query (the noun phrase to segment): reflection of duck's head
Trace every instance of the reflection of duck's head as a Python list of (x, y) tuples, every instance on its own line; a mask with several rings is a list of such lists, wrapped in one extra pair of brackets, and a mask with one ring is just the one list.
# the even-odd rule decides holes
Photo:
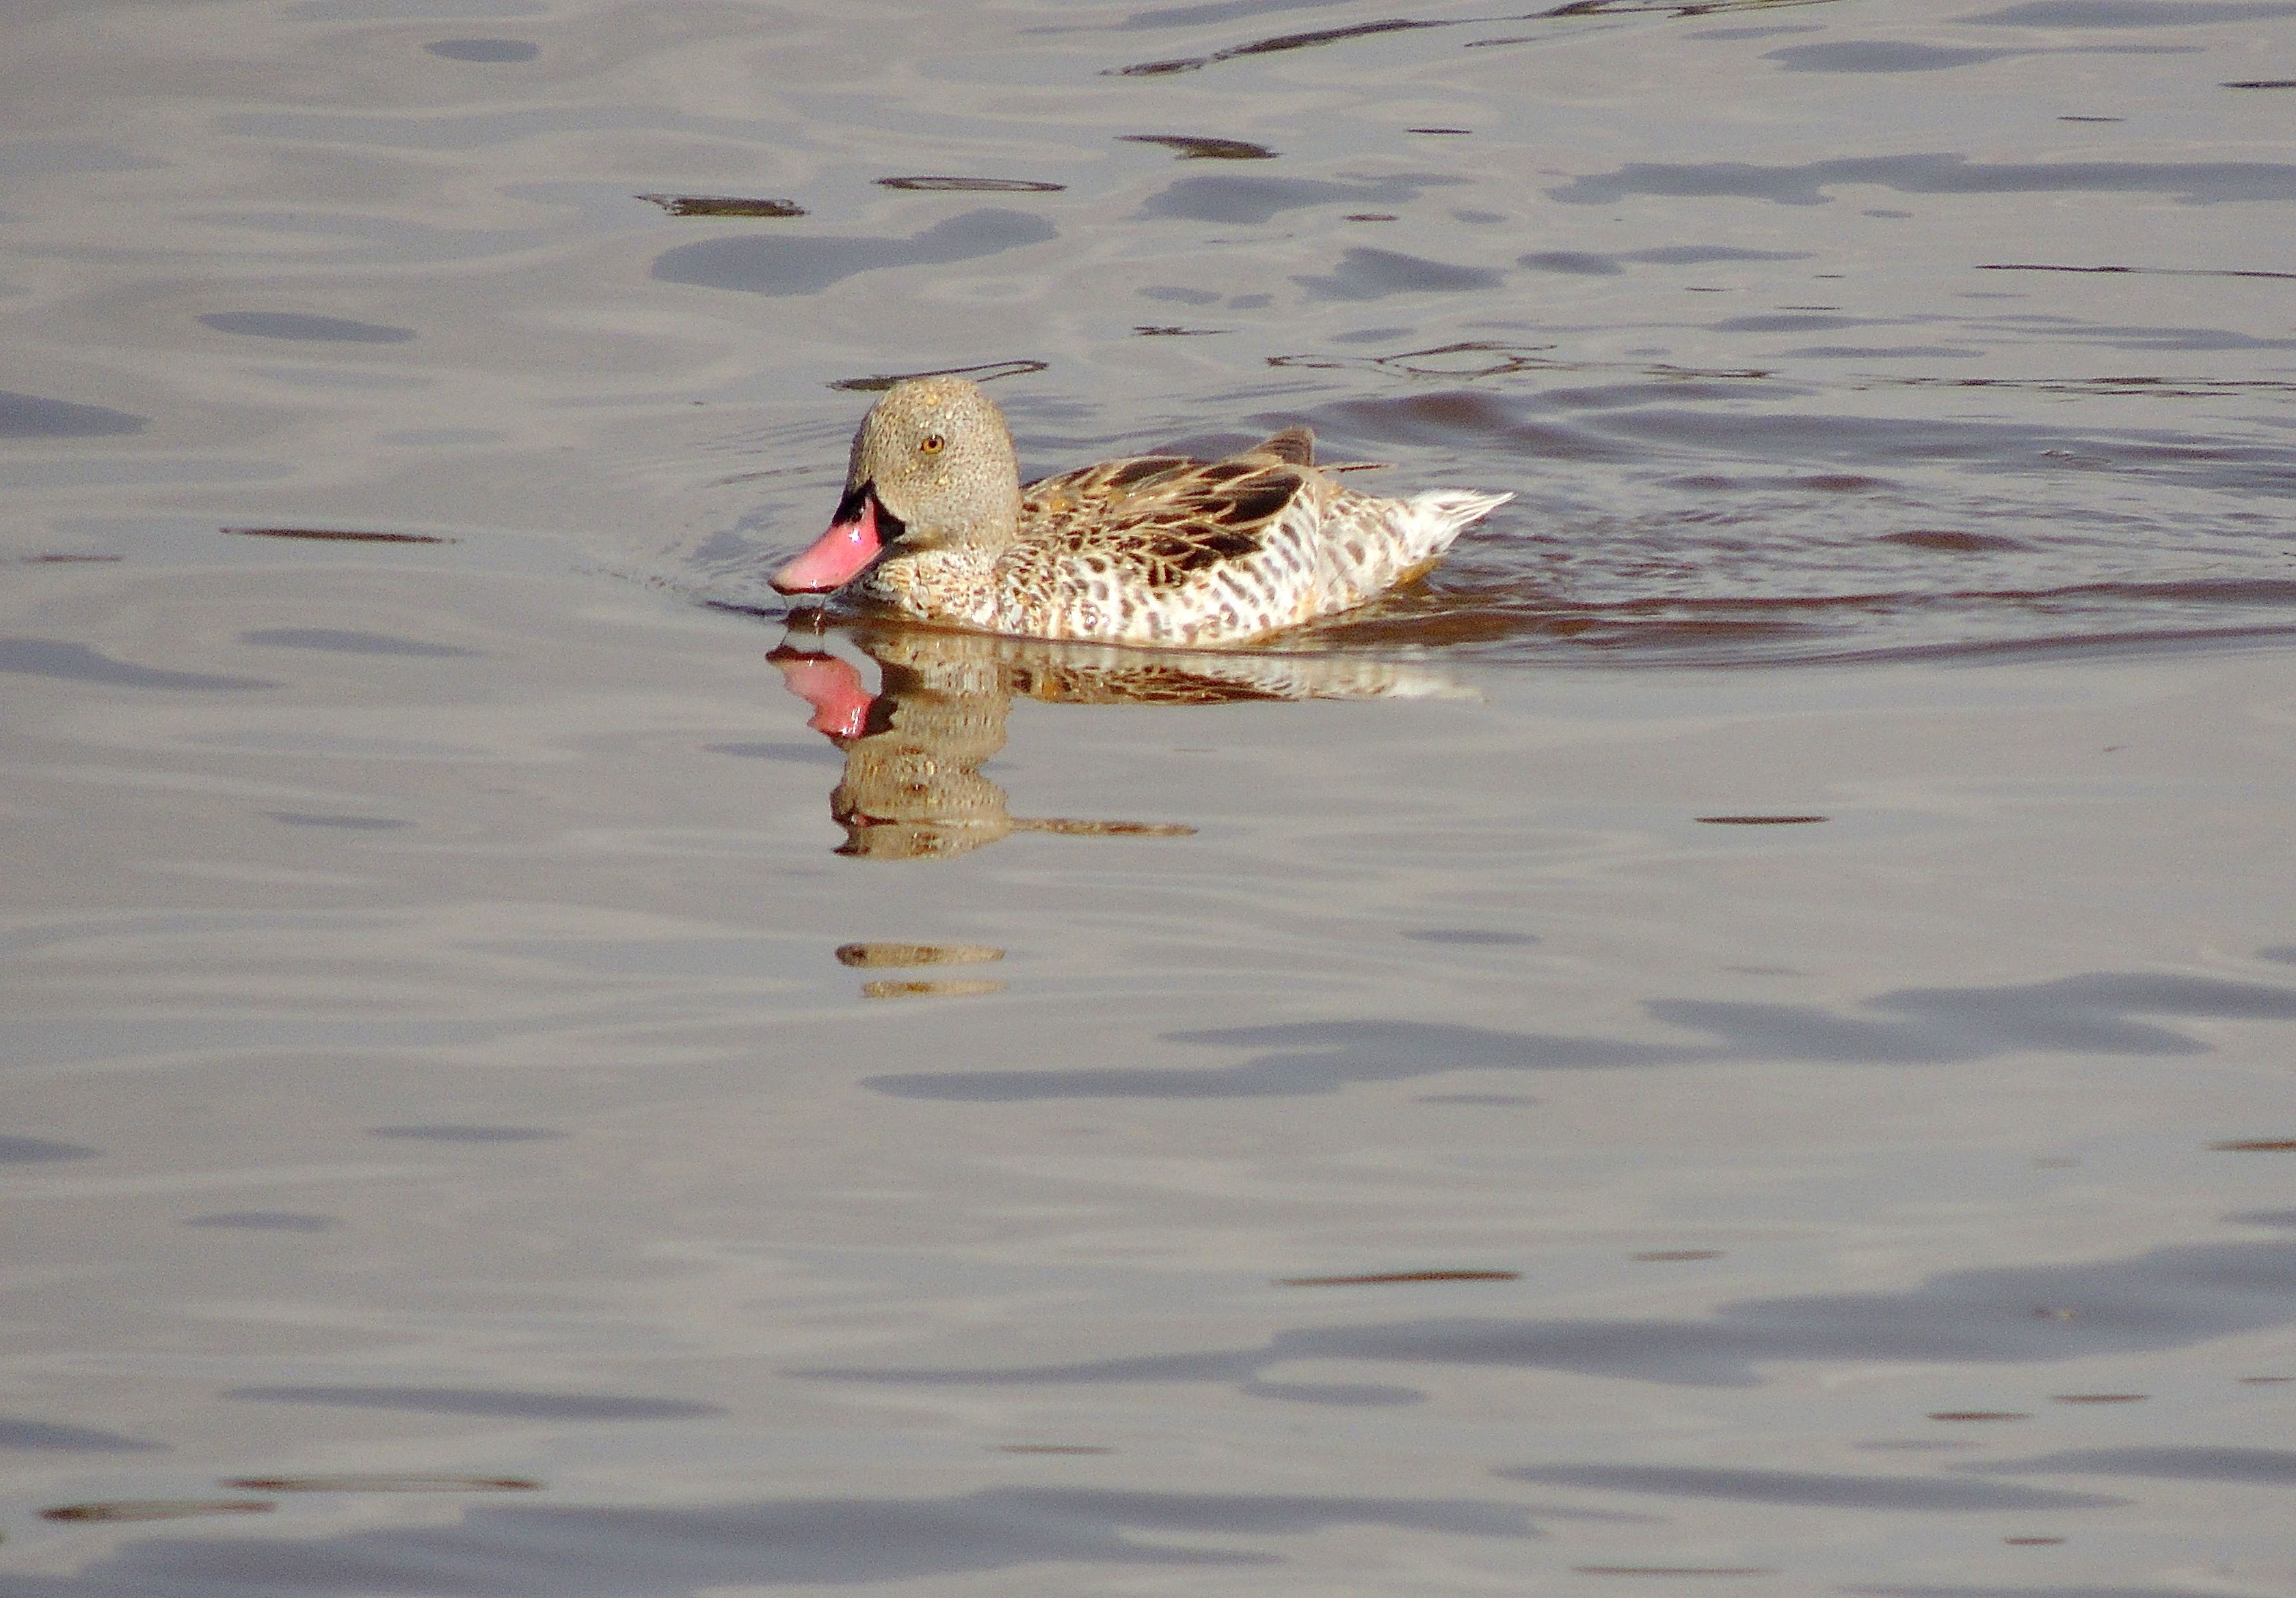
[(892, 658), (880, 660), (884, 679), (880, 692), (871, 694), (853, 665), (834, 654), (793, 648), (785, 643), (769, 657), (783, 670), (785, 684), (814, 709), (809, 723), (845, 750), (845, 771), (831, 799), (832, 814), (848, 833), (840, 853), (882, 860), (950, 857), (997, 840), (1015, 830), (1004, 791), (976, 768), (1004, 746), (1011, 692), (1000, 684), (933, 684)]
[(937, 549), (992, 550), (1017, 536), (1021, 503), (1018, 460), (1009, 430), (1000, 411), (976, 384), (960, 378), (939, 376), (898, 382), (872, 406), (854, 438), (844, 493), (826, 534), (774, 576), (773, 586), (784, 594), (829, 592), (851, 581), (898, 544), (904, 553)]

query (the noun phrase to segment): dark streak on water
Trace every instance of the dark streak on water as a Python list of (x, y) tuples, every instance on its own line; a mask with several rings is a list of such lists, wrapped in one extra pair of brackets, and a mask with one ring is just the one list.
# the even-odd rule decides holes
[(722, 1405), (658, 1397), (505, 1389), (373, 1385), (266, 1385), (227, 1389), (221, 1397), (237, 1400), (401, 1411), (450, 1415), (566, 1422), (645, 1422), (694, 1419), (723, 1414)]
[(237, 1211), (217, 1213), (191, 1217), (183, 1222), (187, 1226), (282, 1233), (316, 1233), (335, 1230), (343, 1224), (338, 1218), (329, 1216), (283, 1211)]
[(807, 215), (805, 209), (792, 201), (721, 195), (686, 195), (644, 193), (636, 198), (658, 205), (673, 217), (742, 217), (769, 218), (790, 218)]
[(878, 373), (834, 381), (825, 385), (833, 390), (857, 392), (881, 392), (901, 381), (918, 377), (946, 375), (962, 376), (980, 384), (1007, 378), (1032, 374), (1048, 370), (1048, 363), (1040, 360), (1017, 359), (970, 366), (943, 368), (893, 373)]
[(2208, 1043), (2145, 1018), (2169, 1016), (2218, 1020), (2296, 1020), (2296, 988), (2149, 972), (2100, 972), (2034, 984), (1992, 987), (1904, 989), (1875, 996), (1852, 1014), (1808, 1004), (1652, 999), (1642, 1006), (1652, 1018), (1710, 1040), (1660, 1045), (1624, 1038), (1498, 1030), (1441, 1023), (1340, 1020), (1175, 1033), (1174, 1040), (1219, 1048), (1272, 1049), (1240, 1064), (1196, 1068), (1062, 1068), (883, 1073), (866, 1079), (877, 1091), (898, 1097), (990, 1103), (1056, 1098), (1216, 1098), (1331, 1094), (1360, 1083), (1405, 1080), (1464, 1070), (1581, 1071), (1800, 1061), (1853, 1066), (1923, 1066), (1988, 1060), (2034, 1051), (2170, 1058), (2206, 1054)]
[(1182, 160), (1273, 160), (1278, 153), (1264, 145), (1242, 140), (1186, 135), (1127, 135), (1119, 136), (1124, 142), (1156, 144), (1173, 149)]
[(149, 419), (111, 408), (62, 400), (33, 395), (0, 390), (0, 439), (85, 438), (126, 435), (142, 432), (149, 424)]
[(163, 1452), (168, 1446), (90, 1428), (57, 1424), (0, 1415), (0, 1450), (110, 1454)]
[(1792, 1297), (1727, 1302), (1708, 1315), (1675, 1319), (1465, 1316), (1300, 1327), (1277, 1332), (1258, 1347), (1197, 1349), (1054, 1364), (925, 1369), (840, 1367), (797, 1372), (811, 1378), (882, 1384), (991, 1387), (1229, 1381), (1246, 1392), (1326, 1405), (1415, 1403), (1422, 1395), (1408, 1388), (1273, 1383), (1262, 1373), (1301, 1361), (1546, 1370), (1675, 1385), (1751, 1388), (1770, 1363), (1845, 1363), (1864, 1370), (1897, 1364), (2009, 1364), (2171, 1350), (2242, 1332), (2276, 1331), (2296, 1323), (2296, 1242), (2263, 1242), (2177, 1245), (2114, 1260), (1948, 1272), (1903, 1291)]
[(0, 1135), (0, 1163), (42, 1163), (63, 1160), (74, 1160), (99, 1157), (101, 1151), (81, 1145), (18, 1135)]
[(197, 320), (215, 331), (239, 335), (278, 340), (348, 343), (390, 344), (412, 341), (417, 337), (416, 330), (334, 317), (288, 312), (249, 311), (203, 315)]
[(2102, 1509), (2124, 1506), (2129, 1500), (2103, 1495), (1957, 1482), (1930, 1477), (1886, 1477), (1743, 1469), (1588, 1464), (1510, 1467), (1494, 1473), (1504, 1479), (1625, 1493), (1782, 1504), (1948, 1513)]
[(311, 627), (283, 627), (250, 630), (240, 635), (242, 643), (365, 655), (385, 655), (439, 659), (475, 659), (481, 652), (461, 647), (398, 637), (358, 629)]
[(118, 660), (83, 644), (59, 640), (0, 636), (0, 673), (15, 673), (119, 687), (181, 692), (236, 692), (271, 688), (279, 685), (266, 679), (210, 673), (180, 671)]
[(372, 1127), (367, 1135), (377, 1137), (471, 1143), (504, 1143), (558, 1140), (569, 1135), (564, 1132), (552, 1129), (490, 1125), (428, 1124)]
[(782, 296), (815, 294), (856, 274), (899, 266), (954, 264), (1049, 241), (1059, 235), (1051, 224), (1032, 214), (985, 208), (943, 219), (906, 238), (776, 234), (709, 240), (672, 248), (656, 258), (651, 275), (658, 281)]
[(219, 530), (228, 536), (327, 543), (347, 543), (439, 545), (456, 543), (459, 539), (438, 535), (398, 533), (343, 529), (284, 527), (226, 527)]
[(546, 1591), (557, 1598), (665, 1598), (736, 1586), (882, 1583), (1054, 1565), (1170, 1568), (1276, 1567), (1281, 1559), (1258, 1548), (1205, 1545), (1205, 1538), (1292, 1536), (1349, 1527), (1521, 1539), (1540, 1536), (1530, 1512), (1510, 1503), (1480, 1500), (1164, 1493), (1002, 1487), (939, 1497), (785, 1498), (698, 1507), (475, 1506), (453, 1526), (355, 1530), (296, 1542), (211, 1537), (193, 1545), (160, 1538), (127, 1545), (70, 1577), (27, 1576), (12, 1585), (8, 1598), (243, 1598), (243, 1572), (259, 1571), (266, 1589), (279, 1592), (419, 1592), (441, 1597)]

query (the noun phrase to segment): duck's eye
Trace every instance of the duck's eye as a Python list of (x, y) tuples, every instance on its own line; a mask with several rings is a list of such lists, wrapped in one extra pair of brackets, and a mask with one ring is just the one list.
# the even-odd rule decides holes
[(922, 453), (929, 455), (939, 453), (945, 446), (945, 439), (940, 434), (934, 433), (926, 435), (920, 442), (919, 447)]

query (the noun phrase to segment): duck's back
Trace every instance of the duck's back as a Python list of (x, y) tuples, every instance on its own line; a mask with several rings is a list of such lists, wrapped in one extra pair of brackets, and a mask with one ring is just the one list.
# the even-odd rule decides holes
[(1294, 428), (1230, 458), (1209, 463), (1168, 454), (1114, 461), (1024, 484), (1017, 538), (984, 568), (925, 555), (872, 575), (895, 605), (914, 614), (1014, 635), (1143, 644), (1235, 643), (1356, 606), (1432, 565), (1465, 524), (1509, 496), (1439, 492), (1396, 501), (1349, 490), (1312, 464), (1313, 435)]
[[(1039, 480), (1024, 488), (1020, 540), (996, 561), (1001, 585), (1029, 597), (1033, 613), (1018, 631), (1155, 644), (1238, 641), (1300, 620), (1316, 584), (1316, 533), (1337, 489), (1321, 472), (1265, 447), (1218, 463), (1159, 455), (1114, 462)], [(1046, 634), (1037, 621), (1048, 621), (1058, 630)]]

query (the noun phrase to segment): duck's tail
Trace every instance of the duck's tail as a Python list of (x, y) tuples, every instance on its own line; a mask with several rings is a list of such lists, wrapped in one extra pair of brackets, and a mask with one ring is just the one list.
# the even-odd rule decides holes
[(1433, 490), (1418, 494), (1406, 502), (1409, 512), (1405, 520), (1410, 528), (1418, 561), (1431, 561), (1443, 554), (1466, 527), (1515, 497), (1513, 493), (1488, 493), (1469, 490)]
[(1434, 566), (1467, 526), (1514, 496), (1510, 494), (1489, 494), (1468, 490), (1431, 490), (1406, 500), (1344, 494), (1324, 538), (1318, 588), (1321, 602), (1314, 614), (1325, 614), (1358, 605), (1389, 588), (1414, 579)]

